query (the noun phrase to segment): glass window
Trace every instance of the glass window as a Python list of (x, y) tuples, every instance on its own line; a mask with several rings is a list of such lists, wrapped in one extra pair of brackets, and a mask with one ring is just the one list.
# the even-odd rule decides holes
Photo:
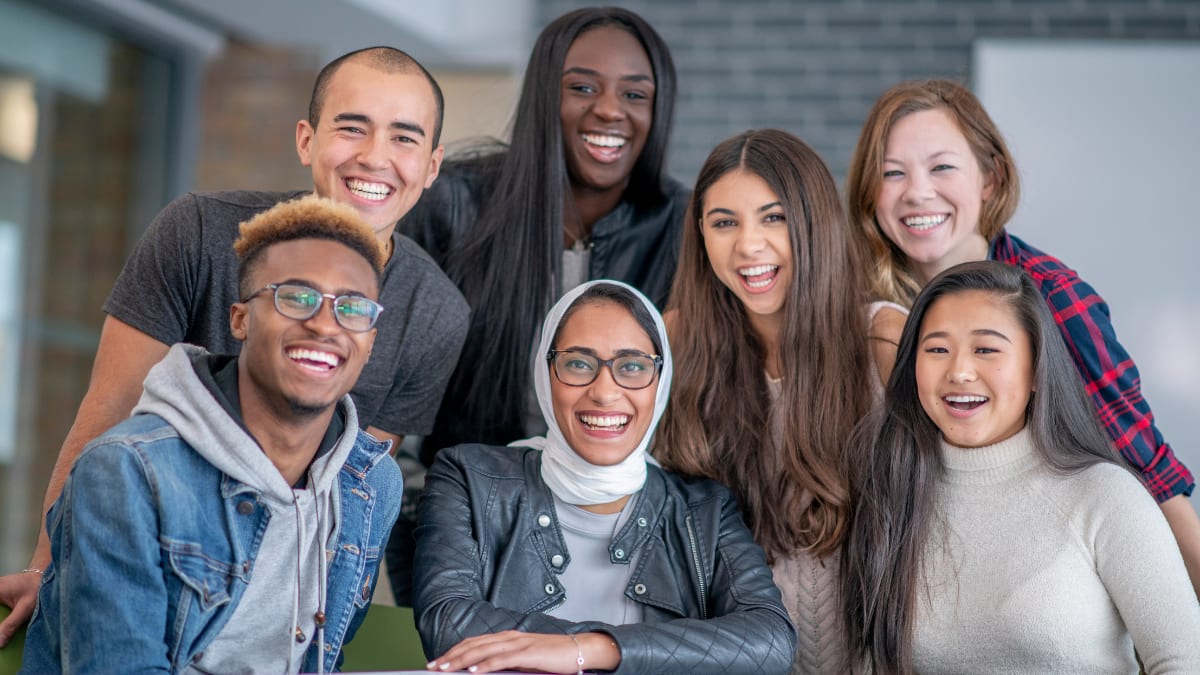
[(27, 1), (0, 0), (0, 290), (0, 464), (0, 570), (19, 569), (28, 561), (40, 522), (41, 502), (53, 463), (87, 386), (102, 321), (101, 305), (151, 213), (166, 201), (164, 176), (172, 170), (170, 120), (179, 118), (172, 93), (173, 54), (146, 48), (130, 40), (129, 33), (106, 32), (101, 22), (83, 22)]

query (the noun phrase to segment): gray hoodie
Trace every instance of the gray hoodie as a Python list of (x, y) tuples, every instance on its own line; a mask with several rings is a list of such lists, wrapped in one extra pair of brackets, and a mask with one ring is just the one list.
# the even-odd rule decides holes
[(230, 619), (188, 673), (297, 673), (305, 651), (313, 640), (324, 642), (323, 628), (318, 632), (314, 615), (325, 608), (326, 566), (333, 553), (328, 544), (335, 538), (340, 518), (336, 487), (337, 476), (356, 440), (359, 420), (349, 395), (339, 401), (346, 418), (345, 430), (331, 451), (313, 461), (305, 489), (292, 489), (255, 440), (223, 408), (196, 373), (196, 367), (205, 368), (206, 350), (191, 345), (175, 344), (164, 360), (152, 368), (144, 384), (144, 392), (133, 413), (153, 413), (167, 421), (192, 448), (220, 471), (254, 489), (267, 512), (268, 524), (252, 567), (249, 584)]

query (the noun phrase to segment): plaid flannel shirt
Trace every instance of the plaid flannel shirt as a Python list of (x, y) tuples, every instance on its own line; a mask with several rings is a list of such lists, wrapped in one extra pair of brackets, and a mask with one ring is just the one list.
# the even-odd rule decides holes
[(1196, 485), (1191, 472), (1180, 462), (1155, 425), (1152, 410), (1141, 394), (1139, 372), (1133, 360), (1117, 340), (1107, 305), (1097, 292), (1061, 261), (1030, 246), (1003, 230), (990, 246), (990, 258), (1024, 269), (1031, 275), (1039, 287), (1053, 314), (1096, 408), (1099, 420), (1121, 454), (1142, 476), (1145, 485), (1159, 503), (1178, 495), (1190, 495)]

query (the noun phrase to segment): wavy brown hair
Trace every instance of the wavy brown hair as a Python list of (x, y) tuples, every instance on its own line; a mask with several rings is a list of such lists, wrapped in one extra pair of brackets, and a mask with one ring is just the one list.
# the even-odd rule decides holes
[[(668, 409), (656, 440), (654, 456), (673, 471), (715, 479), (733, 489), (752, 533), (772, 560), (801, 548), (823, 557), (841, 546), (848, 515), (847, 480), (839, 458), (847, 436), (870, 405), (870, 374), (863, 301), (859, 292), (858, 261), (833, 177), (814, 150), (795, 136), (780, 130), (748, 131), (717, 145), (702, 167), (689, 205), (678, 268), (671, 292), (670, 340), (678, 368)], [(700, 223), (707, 191), (718, 179), (738, 169), (761, 177), (781, 201), (788, 226), (794, 275), (789, 281), (779, 344), (782, 384), (781, 401), (773, 407), (767, 386), (764, 344), (753, 330), (740, 299), (716, 278), (705, 251)], [(782, 445), (774, 443), (772, 410), (784, 411)]]
[(998, 234), (1013, 215), (1019, 199), (1019, 180), (1014, 161), (1000, 132), (980, 102), (970, 90), (955, 82), (943, 78), (923, 81), (906, 81), (891, 87), (874, 104), (863, 127), (849, 166), (846, 184), (848, 215), (866, 265), (867, 290), (870, 298), (889, 300), (910, 307), (921, 287), (908, 265), (907, 256), (883, 232), (876, 220), (876, 204), (882, 182), (887, 141), (892, 128), (902, 117), (915, 112), (938, 109), (946, 111), (956, 122), (984, 174), (992, 180), (993, 194), (983, 203), (978, 224), (979, 233), (989, 242)]

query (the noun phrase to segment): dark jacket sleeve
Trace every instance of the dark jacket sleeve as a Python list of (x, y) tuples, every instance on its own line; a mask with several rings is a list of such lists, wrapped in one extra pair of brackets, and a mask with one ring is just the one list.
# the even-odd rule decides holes
[[(485, 509), (487, 504), (473, 504), (464, 465), (460, 459), (459, 448), (451, 448), (439, 453), (428, 473), (421, 501), (414, 568), (414, 614), (426, 657), (436, 658), (467, 637), (512, 630), (535, 633), (564, 634), (590, 631), (592, 626), (557, 619), (539, 612), (524, 613), (500, 607), (486, 600), (490, 576), (484, 569), (484, 561), (497, 552), (483, 551), (485, 539), (476, 537), (474, 509)], [(522, 490), (522, 481), (511, 478), (497, 481), (502, 489)]]
[(490, 175), (486, 169), (491, 165), (482, 160), (443, 163), (436, 181), (422, 195), (417, 203), (398, 223), (399, 231), (420, 245), (441, 267), (445, 268), (448, 253), (466, 233), (476, 225), (484, 194), (485, 185)]
[[(691, 508), (692, 536), (698, 537), (697, 550), (701, 552), (701, 564), (712, 570), (708, 592), (708, 619), (683, 618), (656, 624), (638, 624), (604, 628), (603, 632), (613, 636), (621, 650), (622, 662), (616, 673), (623, 675), (637, 673), (787, 673), (792, 665), (797, 640), (796, 632), (784, 608), (763, 552), (744, 523), (729, 492), (721, 488), (718, 507)], [(703, 537), (717, 532), (714, 560), (705, 560), (702, 552), (715, 550)]]

